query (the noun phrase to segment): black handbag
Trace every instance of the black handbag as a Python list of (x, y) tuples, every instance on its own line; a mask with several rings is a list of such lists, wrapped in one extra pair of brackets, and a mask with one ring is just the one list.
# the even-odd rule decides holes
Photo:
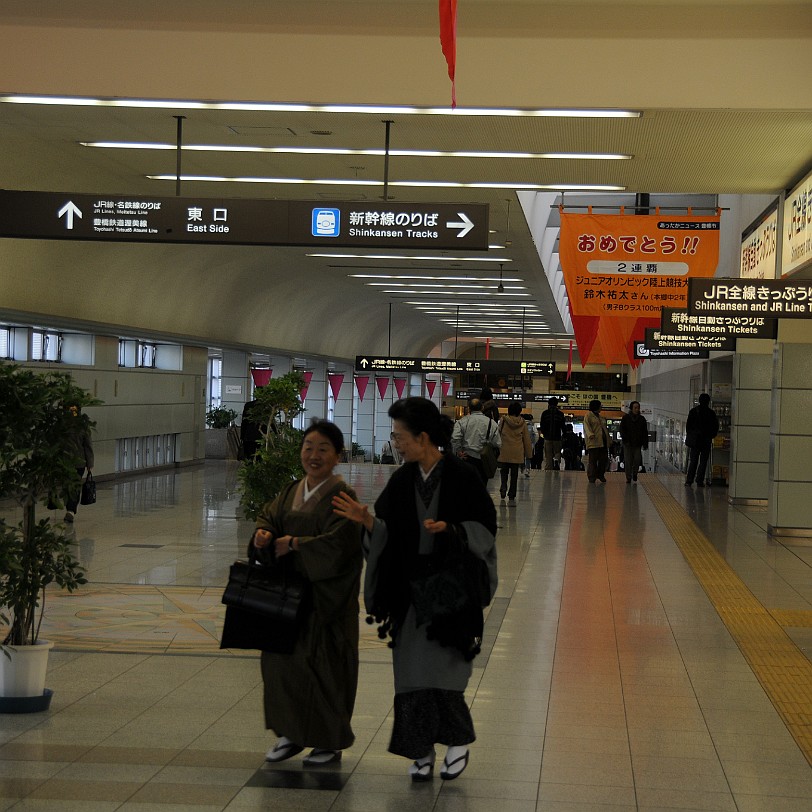
[(480, 452), (480, 457), (485, 474), (488, 479), (493, 477), (498, 467), (498, 461), (499, 451), (489, 441), (491, 429), (490, 422), (486, 436), (486, 441)]
[(307, 580), (282, 559), (269, 566), (258, 565), (253, 554), (248, 561), (237, 560), (231, 567), (228, 584), (222, 596), (222, 602), (227, 607), (220, 649), (255, 649), (280, 653), (291, 653), (309, 607), (310, 588)]
[(82, 484), (80, 498), (80, 505), (88, 505), (96, 503), (96, 484), (91, 472), (89, 470), (87, 476)]

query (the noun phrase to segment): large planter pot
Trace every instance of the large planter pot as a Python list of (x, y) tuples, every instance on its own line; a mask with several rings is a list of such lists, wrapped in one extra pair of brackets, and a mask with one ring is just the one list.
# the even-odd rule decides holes
[(51, 692), (46, 692), (45, 683), (49, 651), (54, 646), (52, 641), (38, 641), (35, 645), (15, 646), (6, 646), (0, 653), (0, 712), (23, 712), (27, 709), (32, 710), (41, 710), (45, 708), (38, 706), (45, 702), (45, 707), (49, 704)]
[(239, 442), (239, 429), (232, 427), (227, 428), (209, 428), (204, 432), (205, 442), (205, 457), (212, 459), (237, 459), (237, 455)]

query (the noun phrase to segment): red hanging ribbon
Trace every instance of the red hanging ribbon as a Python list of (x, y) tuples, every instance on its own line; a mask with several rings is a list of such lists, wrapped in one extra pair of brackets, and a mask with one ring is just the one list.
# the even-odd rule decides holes
[(452, 88), (452, 109), (456, 108), (455, 71), (456, 67), (456, 22), (457, 0), (439, 0), (440, 42), (448, 67), (448, 74)]

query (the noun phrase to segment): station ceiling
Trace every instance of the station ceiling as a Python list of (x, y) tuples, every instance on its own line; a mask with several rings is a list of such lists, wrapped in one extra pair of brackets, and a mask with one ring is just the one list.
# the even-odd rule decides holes
[[(352, 256), (315, 256), (314, 248), (152, 245), (3, 240), (0, 246), (0, 314), (117, 332), (136, 332), (212, 345), (345, 358), (368, 352), (422, 356), (445, 341), (545, 348), (567, 345), (570, 337), (516, 192), (538, 194), (545, 205), (592, 194), (628, 203), (638, 193), (691, 195), (776, 194), (799, 180), (812, 162), (811, 4), (807, 2), (480, 2), (460, 0), (458, 13), (457, 112), (449, 110), (450, 87), (438, 41), (436, 1), (262, 2), (198, 3), (193, 20), (181, 2), (147, 2), (119, 8), (111, 20), (109, 3), (85, 2), (69, 16), (62, 2), (27, 3), (7, 0), (0, 15), (0, 33), (10, 46), (0, 60), (0, 184), (1, 188), (168, 197), (175, 194), (177, 116), (182, 116), (182, 166), (182, 197), (381, 201), (386, 177), (388, 200), (489, 204), (489, 252), (339, 250)], [(23, 95), (120, 101), (115, 105), (13, 103)], [(289, 103), (287, 110), (183, 105), (179, 101)], [(625, 117), (563, 116), (562, 109), (633, 112)], [(298, 108), (299, 103), (363, 105), (365, 112)], [(473, 108), (518, 109), (522, 114), (465, 115)], [(391, 122), (388, 169), (383, 154), (387, 121)]]

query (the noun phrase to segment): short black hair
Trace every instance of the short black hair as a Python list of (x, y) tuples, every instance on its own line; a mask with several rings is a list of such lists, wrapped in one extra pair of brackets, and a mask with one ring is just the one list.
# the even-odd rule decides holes
[(337, 454), (341, 454), (344, 450), (344, 437), (342, 431), (332, 422), (322, 419), (313, 419), (308, 427), (306, 428), (302, 437), (302, 445), (310, 433), (318, 432), (328, 439), (333, 446)]
[(707, 405), (711, 399), (708, 393), (701, 393), (698, 398), (699, 405)]
[(508, 405), (508, 414), (513, 416), (517, 416), (521, 415), (522, 409), (522, 404), (518, 401), (511, 401)]
[(594, 412), (598, 409), (602, 408), (602, 404), (600, 400), (596, 399), (592, 399), (589, 404), (589, 410)]
[(493, 390), (489, 387), (482, 387), (480, 394), (480, 399), (484, 402), (489, 400), (493, 400)]
[(551, 408), (557, 407), (559, 402), (558, 398), (553, 396), (548, 399), (548, 406)]

